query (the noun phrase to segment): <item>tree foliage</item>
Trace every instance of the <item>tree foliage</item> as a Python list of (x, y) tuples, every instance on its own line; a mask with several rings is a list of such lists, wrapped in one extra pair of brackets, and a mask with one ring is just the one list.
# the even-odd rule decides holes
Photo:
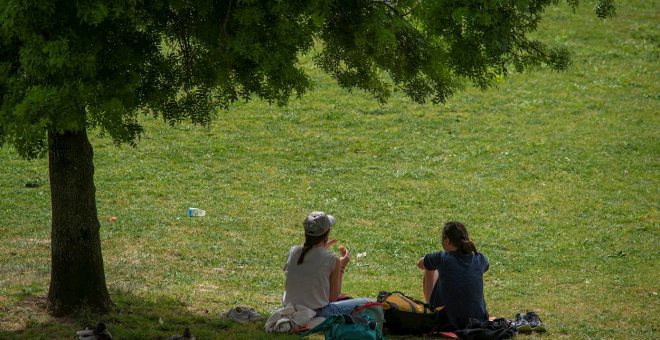
[[(382, 102), (386, 101), (393, 86), (397, 86), (417, 102), (443, 102), (467, 80), (482, 88), (493, 85), (496, 78), (513, 68), (520, 71), (540, 63), (561, 71), (569, 65), (568, 52), (560, 47), (552, 48), (527, 36), (537, 28), (546, 6), (557, 4), (557, 0), (292, 0), (284, 1), (266, 0), (54, 1), (5, 1), (0, 9), (0, 141), (15, 145), (19, 153), (29, 158), (44, 154), (46, 130), (64, 131), (98, 128), (107, 133), (118, 143), (134, 143), (143, 130), (136, 118), (140, 111), (160, 116), (172, 124), (186, 119), (203, 124), (209, 123), (217, 106), (227, 108), (235, 100), (259, 97), (278, 104), (285, 104), (290, 96), (303, 94), (314, 85), (297, 63), (299, 55), (312, 52), (317, 65), (335, 78), (342, 87), (363, 89)], [(601, 0), (595, 6), (597, 14), (604, 17), (614, 14), (613, 0)], [(571, 6), (578, 6), (578, 0), (567, 0)]]

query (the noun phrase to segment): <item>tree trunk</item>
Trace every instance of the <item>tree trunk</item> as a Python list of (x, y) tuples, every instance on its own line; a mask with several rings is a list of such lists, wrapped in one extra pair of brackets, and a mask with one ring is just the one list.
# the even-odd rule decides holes
[(99, 231), (100, 227), (95, 200), (93, 150), (85, 130), (81, 131), (59, 133), (49, 130), (48, 137), (49, 171), (51, 191), (52, 221), (51, 236), (51, 253), (52, 259), (51, 278), (48, 296), (48, 305), (52, 314), (57, 315), (71, 314), (84, 305), (97, 312), (108, 312), (112, 304), (106, 287)]

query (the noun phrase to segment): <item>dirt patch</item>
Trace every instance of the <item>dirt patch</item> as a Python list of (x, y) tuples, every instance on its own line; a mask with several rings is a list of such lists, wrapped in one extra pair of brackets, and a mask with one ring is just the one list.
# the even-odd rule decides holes
[(65, 317), (54, 317), (49, 314), (47, 308), (47, 295), (42, 295), (29, 296), (9, 306), (0, 309), (0, 314), (5, 315), (0, 321), (0, 330), (13, 331), (21, 330), (37, 323), (55, 322), (64, 324), (75, 325), (75, 320)]

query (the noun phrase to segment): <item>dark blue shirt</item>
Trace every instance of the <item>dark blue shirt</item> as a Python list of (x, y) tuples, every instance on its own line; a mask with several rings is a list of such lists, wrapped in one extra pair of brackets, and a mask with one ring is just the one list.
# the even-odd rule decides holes
[(487, 321), (488, 317), (483, 290), (483, 273), (489, 269), (489, 263), (486, 257), (481, 253), (467, 254), (456, 252), (437, 252), (428, 254), (424, 258), (424, 267), (429, 270), (438, 270), (439, 276), (431, 294), (430, 305), (434, 307), (444, 306), (450, 323), (457, 329), (464, 329), (470, 317), (482, 321)]

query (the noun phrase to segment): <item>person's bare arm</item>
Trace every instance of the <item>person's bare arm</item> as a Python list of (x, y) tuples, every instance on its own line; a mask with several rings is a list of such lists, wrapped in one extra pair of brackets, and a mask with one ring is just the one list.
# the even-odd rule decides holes
[(424, 265), (424, 257), (422, 257), (418, 260), (417, 264), (418, 268), (422, 269), (423, 270), (428, 270)]
[(336, 264), (334, 269), (330, 277), (330, 287), (329, 302), (335, 302), (341, 292), (341, 288), (343, 280), (343, 276), (345, 268), (350, 261), (350, 255), (348, 251), (344, 246), (340, 246), (339, 249), (341, 257), (337, 258)]

